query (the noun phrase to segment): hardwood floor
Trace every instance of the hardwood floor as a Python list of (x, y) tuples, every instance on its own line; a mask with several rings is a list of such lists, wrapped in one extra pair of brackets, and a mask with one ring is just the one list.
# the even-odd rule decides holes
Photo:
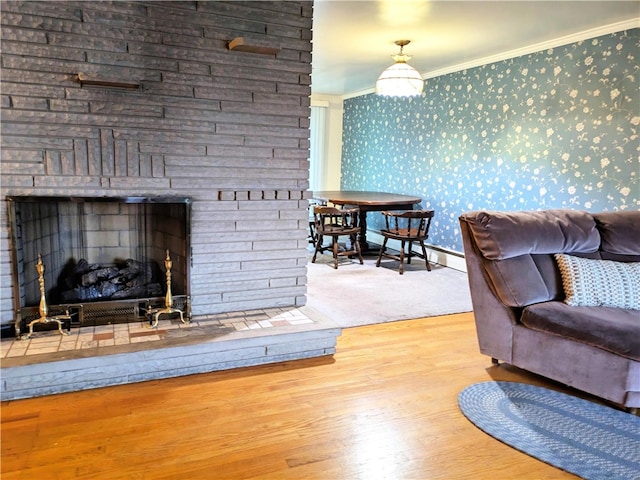
[(457, 406), (457, 393), (471, 383), (490, 380), (512, 380), (558, 388), (556, 384), (505, 365), (491, 366), (490, 359), (478, 353), (471, 313), (345, 329), (335, 356), (141, 383), (2, 403), (2, 479), (352, 479), (560, 479), (577, 478), (523, 454), (486, 435), (464, 418)]

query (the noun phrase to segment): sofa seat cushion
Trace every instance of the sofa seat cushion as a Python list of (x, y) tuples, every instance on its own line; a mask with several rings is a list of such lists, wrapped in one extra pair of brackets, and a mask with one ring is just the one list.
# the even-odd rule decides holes
[(570, 306), (560, 301), (551, 301), (528, 306), (522, 311), (521, 322), (527, 328), (573, 339), (578, 342), (587, 344), (636, 361), (640, 361), (640, 313), (636, 310), (629, 310), (607, 307), (580, 307)]

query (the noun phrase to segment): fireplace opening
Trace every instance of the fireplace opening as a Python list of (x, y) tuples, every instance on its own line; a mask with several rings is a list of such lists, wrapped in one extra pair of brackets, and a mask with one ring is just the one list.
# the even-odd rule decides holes
[[(170, 258), (170, 289), (175, 307), (190, 317), (189, 284), (190, 252), (190, 199), (182, 197), (14, 197), (7, 197), (12, 244), (14, 299), (16, 315), (15, 325), (16, 335), (20, 335), (31, 321), (41, 316), (41, 275), (44, 282), (46, 302), (50, 315), (66, 315), (70, 317), (69, 327), (141, 321), (164, 306), (167, 291), (166, 260)], [(40, 274), (36, 266), (40, 257), (45, 272)]]

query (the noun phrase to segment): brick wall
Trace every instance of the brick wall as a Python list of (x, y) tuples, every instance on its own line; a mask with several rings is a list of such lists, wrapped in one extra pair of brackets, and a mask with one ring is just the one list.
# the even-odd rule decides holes
[[(10, 246), (5, 195), (121, 196), (179, 196), (192, 198), (191, 238), (193, 267), (190, 274), (193, 315), (304, 304), (306, 291), (306, 249), (312, 1), (105, 2), (7, 2), (2, 2), (2, 111), (0, 273), (0, 323), (13, 322)], [(227, 41), (242, 36), (245, 44), (279, 48), (275, 56), (227, 50)], [(79, 73), (101, 80), (138, 83), (140, 88), (132, 90), (82, 85), (76, 80)]]

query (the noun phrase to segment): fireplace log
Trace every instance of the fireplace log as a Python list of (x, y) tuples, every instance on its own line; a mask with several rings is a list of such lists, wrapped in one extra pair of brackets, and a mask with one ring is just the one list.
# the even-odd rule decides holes
[(161, 296), (163, 292), (160, 284), (156, 283), (157, 284), (148, 284), (128, 287), (124, 289), (118, 291), (114, 293), (111, 297), (113, 299), (124, 299), (131, 298), (150, 297), (154, 297)]
[(117, 277), (120, 273), (119, 269), (115, 267), (105, 267), (94, 270), (82, 275), (81, 284), (83, 286), (89, 286), (97, 284), (99, 282)]
[(132, 279), (142, 277), (148, 279), (152, 279), (153, 275), (151, 264), (147, 263), (140, 262), (132, 259), (127, 259), (125, 262), (125, 267), (119, 271), (119, 275), (128, 281)]
[(105, 266), (98, 264), (89, 264), (85, 259), (81, 259), (73, 269), (60, 279), (60, 283), (64, 288), (60, 295), (63, 303), (70, 303), (93, 300), (118, 299), (153, 297), (163, 295), (163, 289), (158, 280), (158, 275), (153, 272), (159, 272), (158, 265), (151, 262), (142, 262), (128, 258), (124, 263), (114, 266)]

